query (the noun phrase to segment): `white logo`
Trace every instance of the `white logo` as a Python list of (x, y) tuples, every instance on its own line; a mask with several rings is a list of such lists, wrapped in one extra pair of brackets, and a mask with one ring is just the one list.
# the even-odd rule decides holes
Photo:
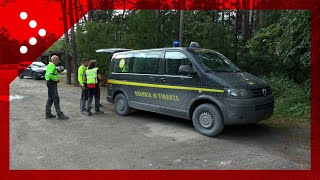
[(262, 92), (263, 96), (267, 96), (267, 91), (264, 87), (262, 90)]

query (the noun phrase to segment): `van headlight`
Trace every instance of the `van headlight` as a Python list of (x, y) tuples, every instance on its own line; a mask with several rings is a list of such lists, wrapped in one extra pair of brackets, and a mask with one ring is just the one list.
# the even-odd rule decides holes
[(226, 89), (225, 91), (227, 96), (230, 97), (232, 97), (243, 98), (248, 96), (248, 91), (244, 89)]

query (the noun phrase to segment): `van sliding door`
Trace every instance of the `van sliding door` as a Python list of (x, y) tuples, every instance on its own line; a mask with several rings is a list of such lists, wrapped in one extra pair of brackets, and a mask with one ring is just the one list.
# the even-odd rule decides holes
[(192, 99), (195, 98), (197, 92), (191, 88), (197, 88), (200, 84), (200, 80), (198, 76), (192, 76), (182, 75), (179, 71), (179, 67), (182, 65), (188, 65), (193, 67), (191, 62), (183, 52), (177, 51), (165, 51), (164, 68), (164, 73), (160, 77), (160, 84), (162, 87), (158, 96), (160, 107), (160, 111), (166, 114), (169, 114), (175, 116), (181, 117), (185, 117), (186, 115), (189, 104)]

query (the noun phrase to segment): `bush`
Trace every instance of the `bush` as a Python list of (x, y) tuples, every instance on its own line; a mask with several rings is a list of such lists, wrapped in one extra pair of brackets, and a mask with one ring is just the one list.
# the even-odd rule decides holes
[(275, 110), (274, 115), (278, 117), (301, 118), (310, 118), (310, 79), (303, 83), (299, 84), (295, 83), (287, 77), (282, 75), (276, 74), (272, 74), (269, 76), (263, 78), (268, 82), (272, 89), (275, 96)]

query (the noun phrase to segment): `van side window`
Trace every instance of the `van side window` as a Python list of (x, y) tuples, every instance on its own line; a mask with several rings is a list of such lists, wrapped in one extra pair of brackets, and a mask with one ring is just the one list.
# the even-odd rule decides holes
[(158, 74), (159, 62), (161, 56), (162, 55), (158, 54), (147, 53), (146, 56), (145, 69), (147, 74)]
[(159, 53), (147, 52), (143, 53), (139, 53), (135, 54), (133, 59), (132, 66), (132, 73), (145, 74), (158, 74), (158, 70), (160, 55)]
[(190, 61), (183, 53), (179, 52), (166, 52), (165, 55), (165, 74), (172, 75), (181, 75), (183, 74), (179, 73), (179, 67), (182, 65), (188, 65), (192, 67), (192, 63)]
[(114, 59), (114, 67), (113, 71), (117, 73), (127, 73), (148, 74), (158, 74), (159, 61), (161, 57), (161, 53), (159, 52), (140, 52), (136, 53), (123, 55), (117, 55)]
[(132, 63), (132, 71), (131, 71), (132, 73), (145, 74), (144, 72), (145, 70), (145, 60), (144, 56), (146, 56), (142, 53), (135, 53), (133, 58), (131, 59), (133, 60)]

